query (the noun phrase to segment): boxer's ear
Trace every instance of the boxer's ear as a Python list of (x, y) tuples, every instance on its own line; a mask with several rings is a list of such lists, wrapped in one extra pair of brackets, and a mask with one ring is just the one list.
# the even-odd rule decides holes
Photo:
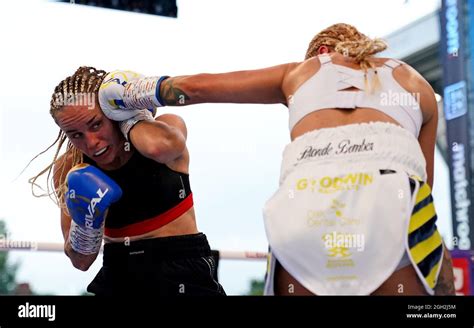
[(329, 53), (330, 51), (330, 50), (327, 46), (323, 45), (319, 47), (318, 50), (318, 55), (323, 54)]

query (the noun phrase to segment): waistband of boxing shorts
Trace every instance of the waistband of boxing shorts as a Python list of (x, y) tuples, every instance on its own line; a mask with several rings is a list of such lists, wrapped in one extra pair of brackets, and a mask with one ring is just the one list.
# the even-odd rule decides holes
[(123, 242), (117, 243), (107, 243), (104, 245), (103, 266), (126, 266), (129, 259), (138, 256), (144, 256), (151, 260), (161, 260), (182, 258), (203, 257), (211, 255), (211, 250), (205, 234), (201, 233), (175, 236), (154, 238), (138, 240), (127, 243)]
[(330, 128), (324, 128), (308, 132), (300, 136), (285, 147), (281, 166), (280, 185), (287, 175), (300, 165), (311, 163), (338, 165), (346, 167), (352, 164), (357, 165), (368, 161), (373, 165), (379, 163), (379, 168), (404, 171), (408, 174), (416, 176), (426, 182), (426, 161), (418, 141), (409, 131), (395, 124), (384, 122), (370, 122), (353, 124)]

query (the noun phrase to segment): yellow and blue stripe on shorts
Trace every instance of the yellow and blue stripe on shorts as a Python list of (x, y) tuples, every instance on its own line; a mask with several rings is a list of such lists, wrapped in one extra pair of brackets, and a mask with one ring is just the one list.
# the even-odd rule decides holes
[(410, 179), (412, 192), (416, 192), (415, 204), (413, 208), (408, 228), (408, 252), (412, 261), (416, 268), (421, 280), (430, 293), (433, 294), (437, 281), (441, 265), (443, 254), (443, 245), (442, 238), (437, 228), (436, 223), (437, 217), (434, 205), (430, 186), (426, 183), (417, 178)]

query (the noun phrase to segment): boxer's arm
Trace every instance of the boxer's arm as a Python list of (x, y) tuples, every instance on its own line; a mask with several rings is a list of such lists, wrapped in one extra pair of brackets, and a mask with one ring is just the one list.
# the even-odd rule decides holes
[(70, 258), (71, 262), (76, 269), (83, 271), (87, 271), (93, 263), (97, 257), (99, 252), (93, 254), (87, 255), (82, 254), (77, 252), (73, 249), (69, 240), (69, 232), (71, 224), (72, 219), (61, 209), (61, 226), (65, 242), (64, 245), (64, 251), (66, 255)]
[(136, 149), (144, 156), (161, 163), (168, 163), (176, 159), (182, 155), (185, 150), (187, 133), (185, 122), (179, 116), (170, 114), (165, 114), (158, 117), (153, 121), (142, 121), (138, 123), (130, 130), (129, 135), (130, 140)]
[[(73, 250), (69, 241), (69, 232), (72, 220), (70, 216), (62, 209), (60, 209), (60, 222), (64, 240), (64, 250), (65, 254), (69, 257), (74, 267), (82, 271), (87, 271), (97, 257), (98, 253), (89, 255), (84, 255), (77, 252)], [(53, 169), (53, 177), (54, 185), (57, 192), (60, 185), (61, 179), (65, 179), (67, 177), (65, 175), (72, 167), (70, 158), (66, 158), (63, 154), (63, 156), (59, 158), (57, 163)], [(61, 172), (66, 172), (62, 175)]]
[(448, 295), (455, 296), (454, 277), (451, 255), (449, 250), (444, 245), (444, 250), (442, 264), (438, 278), (437, 284), (434, 289), (435, 291), (435, 295), (446, 296)]
[(195, 75), (171, 77), (162, 82), (160, 88), (160, 95), (165, 105), (172, 106), (178, 106), (202, 103), (253, 103), (268, 104), (281, 103), (286, 104), (286, 98), (282, 90), (282, 84), (285, 77), (291, 69), (298, 65), (295, 63), (290, 63), (263, 69), (231, 72), (218, 74), (199, 74)]
[(420, 145), (426, 161), (427, 181), (428, 185), (433, 189), (434, 177), (434, 160), (438, 121), (438, 111), (437, 104), (434, 93), (429, 85), (425, 86), (421, 98), (421, 106), (426, 118), (422, 125), (418, 139)]
[(393, 70), (393, 76), (402, 87), (418, 99), (423, 118), (423, 122), (418, 139), (421, 148), (426, 161), (427, 183), (433, 189), (434, 158), (438, 120), (438, 110), (434, 90), (424, 77), (408, 64), (404, 63)]

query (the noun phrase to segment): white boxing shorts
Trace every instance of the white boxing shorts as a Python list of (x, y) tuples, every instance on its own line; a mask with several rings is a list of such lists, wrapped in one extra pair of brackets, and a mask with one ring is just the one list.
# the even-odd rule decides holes
[[(304, 134), (293, 141), (284, 149), (279, 189), (266, 203), (264, 209), (264, 222), (271, 253), (294, 278), (312, 293), (319, 295), (368, 295), (377, 289), (396, 269), (406, 254), (413, 265), (428, 292), (432, 294), (439, 273), (443, 249), (442, 241), (435, 224), (436, 216), (429, 187), (426, 183), (426, 162), (418, 141), (410, 132), (394, 124), (382, 122), (373, 122), (321, 129)], [(275, 260), (270, 258), (265, 291), (272, 295)]]

